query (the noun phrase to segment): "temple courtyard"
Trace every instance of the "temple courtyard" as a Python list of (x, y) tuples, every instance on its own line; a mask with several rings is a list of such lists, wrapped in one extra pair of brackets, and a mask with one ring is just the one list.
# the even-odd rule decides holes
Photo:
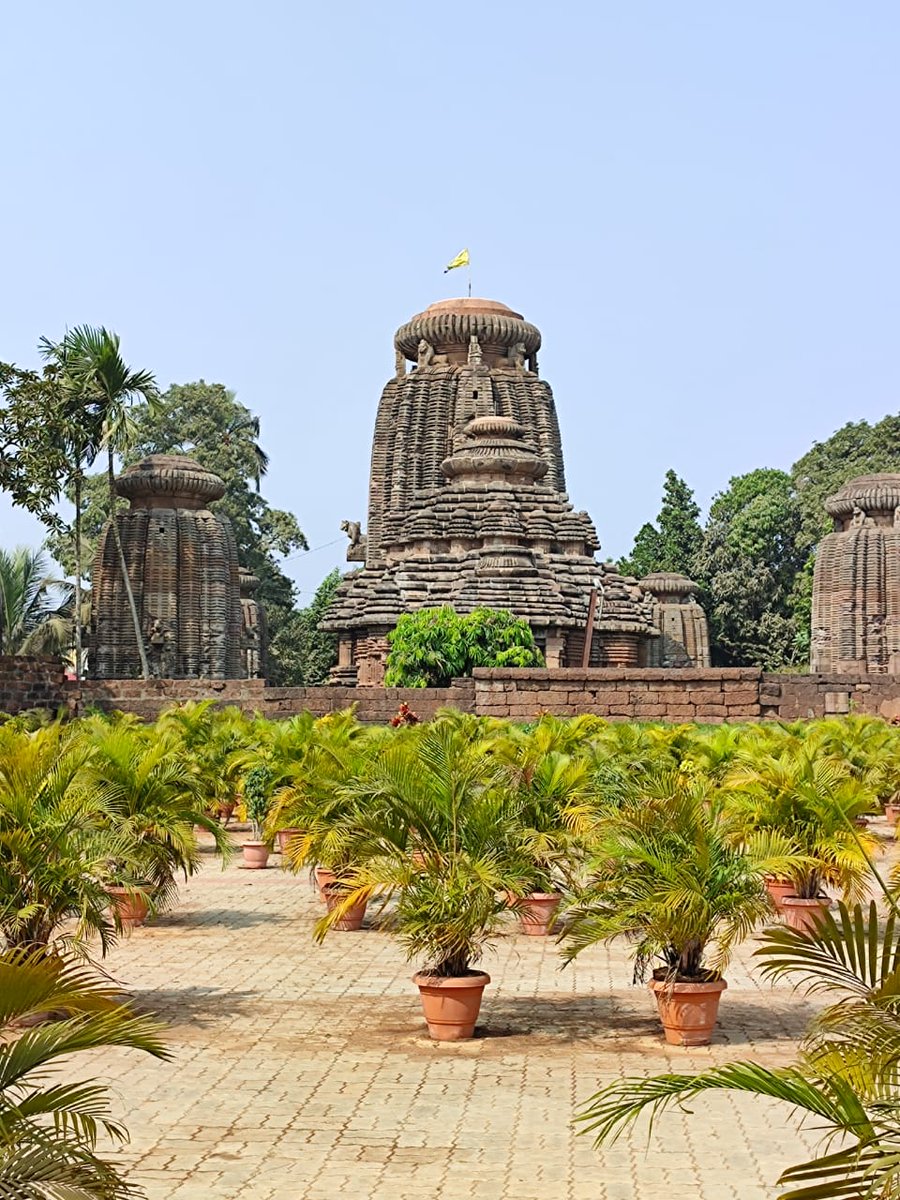
[(787, 987), (762, 984), (751, 968), (752, 942), (743, 947), (731, 969), (714, 1046), (690, 1051), (664, 1045), (649, 994), (629, 984), (631, 968), (623, 949), (591, 949), (562, 971), (554, 942), (509, 931), (485, 964), (494, 981), (486, 991), (478, 1037), (467, 1043), (437, 1045), (427, 1038), (410, 967), (394, 939), (368, 924), (361, 933), (332, 933), (321, 947), (309, 935), (322, 907), (308, 881), (273, 868), (249, 872), (234, 862), (222, 871), (210, 855), (207, 868), (181, 889), (180, 904), (115, 948), (107, 966), (140, 1006), (166, 1021), (173, 1060), (164, 1064), (132, 1051), (108, 1051), (72, 1065), (73, 1079), (92, 1071), (109, 1080), (132, 1139), (121, 1155), (151, 1200), (330, 1200), (339, 1194), (379, 1200), (449, 1196), (505, 1200), (758, 1200), (774, 1197), (777, 1174), (815, 1144), (814, 1130), (799, 1133), (782, 1107), (746, 1097), (720, 1095), (660, 1120), (650, 1143), (645, 1124), (612, 1148), (598, 1153), (570, 1124), (576, 1104), (615, 1076), (692, 1070), (746, 1056), (771, 1065), (787, 1063), (813, 1007)]

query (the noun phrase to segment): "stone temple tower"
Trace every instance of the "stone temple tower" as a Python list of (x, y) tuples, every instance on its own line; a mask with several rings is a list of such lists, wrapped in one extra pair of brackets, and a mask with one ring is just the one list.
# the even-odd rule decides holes
[(600, 545), (588, 514), (574, 510), (566, 493), (561, 440), (552, 392), (537, 372), (541, 333), (518, 313), (495, 301), (470, 298), (438, 302), (401, 327), (395, 335), (396, 375), (384, 388), (376, 417), (371, 464), (368, 525), (365, 538), (356, 523), (344, 523), (352, 540), (348, 558), (366, 565), (345, 579), (322, 626), (339, 634), (339, 679), (377, 685), (383, 678), (387, 636), (403, 612), (446, 604), (463, 613), (480, 606), (505, 608), (529, 622), (550, 666), (581, 664), (591, 590), (598, 594), (591, 659), (593, 664), (636, 666), (646, 662), (647, 644), (656, 634), (652, 621), (652, 598), (636, 584), (593, 558)]
[(834, 520), (834, 531), (823, 538), (817, 550), (814, 573), (811, 642), (811, 670), (817, 672), (900, 674), (900, 473), (866, 474), (850, 481), (826, 501), (825, 508)]
[[(244, 674), (241, 655), (242, 623), (237, 548), (229, 519), (211, 511), (209, 505), (224, 494), (225, 483), (190, 457), (175, 455), (152, 455), (127, 468), (116, 481), (117, 492), (130, 500), (130, 508), (116, 516), (151, 669), (156, 676), (167, 678), (240, 678)], [(93, 573), (91, 651), (92, 675), (103, 680), (140, 676), (140, 663), (132, 620), (110, 523), (101, 535)]]
[(655, 572), (641, 579), (641, 586), (653, 595), (653, 621), (661, 636), (650, 644), (648, 665), (677, 668), (706, 668), (710, 666), (709, 634), (706, 614), (695, 596), (699, 586), (684, 575), (672, 572)]

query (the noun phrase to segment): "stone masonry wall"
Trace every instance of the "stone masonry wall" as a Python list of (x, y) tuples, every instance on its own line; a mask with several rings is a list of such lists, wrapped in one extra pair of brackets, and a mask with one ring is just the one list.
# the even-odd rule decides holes
[(13, 713), (36, 707), (84, 712), (92, 707), (132, 712), (149, 721), (170, 704), (210, 697), (220, 706), (230, 705), (277, 720), (308, 710), (319, 716), (355, 705), (360, 720), (379, 724), (388, 721), (405, 702), (424, 720), (444, 707), (526, 722), (545, 712), (563, 716), (591, 713), (613, 720), (716, 723), (771, 719), (794, 720), (853, 712), (900, 719), (900, 679), (896, 676), (829, 674), (804, 675), (764, 673), (756, 669), (580, 669), (476, 670), (472, 679), (459, 680), (445, 689), (386, 689), (378, 687), (267, 688), (262, 680), (88, 680), (78, 685), (65, 679), (61, 667), (52, 659), (0, 656), (0, 712)]
[(716, 723), (750, 721), (760, 718), (760, 683), (763, 673), (757, 669), (640, 669), (563, 668), (510, 670), (480, 669), (474, 672), (476, 713), (520, 720), (532, 720), (542, 712), (565, 716), (589, 713), (616, 720)]
[(760, 689), (761, 717), (788, 720), (805, 719), (827, 715), (852, 713), (883, 716), (888, 719), (900, 718), (900, 677), (892, 675), (819, 673), (815, 674), (764, 674)]
[(24, 710), (35, 708), (57, 709), (68, 705), (70, 699), (67, 689), (64, 671), (58, 660), (51, 658), (24, 656), (0, 656), (0, 712), (14, 715)]

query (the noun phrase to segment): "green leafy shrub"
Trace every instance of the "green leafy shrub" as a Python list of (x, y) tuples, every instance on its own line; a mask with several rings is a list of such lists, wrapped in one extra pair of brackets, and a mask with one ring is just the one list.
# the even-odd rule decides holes
[(528, 623), (505, 610), (478, 608), (467, 614), (458, 614), (448, 606), (422, 610), (402, 616), (388, 638), (390, 645), (385, 683), (390, 687), (447, 687), (453, 678), (469, 675), (475, 667), (518, 667), (543, 666), (543, 660)]

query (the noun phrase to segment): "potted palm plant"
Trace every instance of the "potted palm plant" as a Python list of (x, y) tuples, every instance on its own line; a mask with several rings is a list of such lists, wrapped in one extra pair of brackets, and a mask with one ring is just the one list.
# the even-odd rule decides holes
[(264, 840), (263, 829), (269, 809), (271, 794), (271, 771), (268, 765), (260, 763), (250, 769), (244, 781), (243, 801), (252, 830), (252, 840), (242, 843), (243, 865), (249, 869), (261, 869), (267, 866), (269, 854), (269, 843)]
[(118, 921), (127, 927), (141, 922), (149, 911), (159, 911), (174, 900), (179, 873), (186, 880), (200, 868), (200, 856), (196, 827), (210, 832), (218, 852), (226, 857), (231, 848), (225, 832), (211, 815), (181, 741), (172, 731), (152, 731), (138, 724), (124, 721), (108, 723), (90, 718), (80, 727), (90, 743), (90, 757), (84, 772), (85, 782), (101, 806), (106, 828), (117, 837), (123, 849), (108, 855), (103, 875)]
[(128, 840), (110, 829), (101, 802), (93, 789), (84, 785), (84, 774), (89, 754), (87, 740), (79, 727), (53, 725), (28, 732), (12, 722), (0, 727), (0, 938), (7, 946), (45, 949), (63, 941), (86, 956), (95, 938), (104, 954), (114, 941), (116, 928), (104, 882), (105, 865), (111, 856), (127, 857), (133, 852)]
[(590, 802), (591, 780), (588, 761), (557, 747), (564, 745), (578, 749), (559, 727), (566, 724), (554, 718), (544, 718), (531, 730), (507, 730), (490, 748), (501, 767), (497, 786), (508, 789), (514, 819), (509, 854), (524, 882), (519, 894), (509, 891), (509, 904), (517, 913), (522, 932), (531, 936), (545, 936), (550, 932), (565, 891), (570, 888), (573, 874), (584, 857), (586, 839), (594, 822), (594, 810)]
[(564, 935), (563, 954), (567, 962), (593, 944), (623, 937), (633, 944), (636, 983), (649, 976), (667, 1042), (679, 1045), (707, 1045), (715, 1028), (720, 998), (727, 985), (724, 976), (734, 946), (770, 913), (769, 903), (762, 880), (762, 869), (732, 844), (730, 826), (718, 792), (706, 779), (691, 781), (677, 771), (667, 770), (646, 776), (629, 801), (603, 815), (589, 881), (569, 908), (570, 922)]
[(814, 738), (808, 746), (790, 741), (766, 755), (745, 751), (731, 770), (726, 781), (730, 794), (728, 804), (740, 840), (751, 855), (758, 857), (776, 847), (787, 868), (772, 874), (767, 886), (787, 925), (802, 931), (815, 932), (829, 906), (828, 888), (838, 891), (846, 901), (860, 900), (866, 892), (871, 857), (881, 852), (878, 838), (856, 824), (856, 819), (871, 810), (874, 795), (865, 775), (854, 774), (852, 765), (820, 752)]
[[(415, 976), (431, 1038), (438, 1040), (458, 1040), (473, 1037), (484, 989), (491, 977), (476, 967), (507, 913), (506, 891), (522, 889), (524, 877), (512, 871), (506, 849), (511, 839), (510, 801), (504, 789), (492, 787), (496, 768), (473, 729), (450, 718), (410, 730), (369, 758), (361, 775), (347, 785), (357, 801), (353, 818), (354, 864), (343, 873), (341, 903), (318, 923), (316, 934), (321, 939), (352, 905), (376, 892), (396, 896), (396, 905), (385, 914), (385, 926), (396, 935), (410, 959), (420, 960), (420, 969)], [(411, 851), (414, 844), (421, 852), (415, 859)]]

